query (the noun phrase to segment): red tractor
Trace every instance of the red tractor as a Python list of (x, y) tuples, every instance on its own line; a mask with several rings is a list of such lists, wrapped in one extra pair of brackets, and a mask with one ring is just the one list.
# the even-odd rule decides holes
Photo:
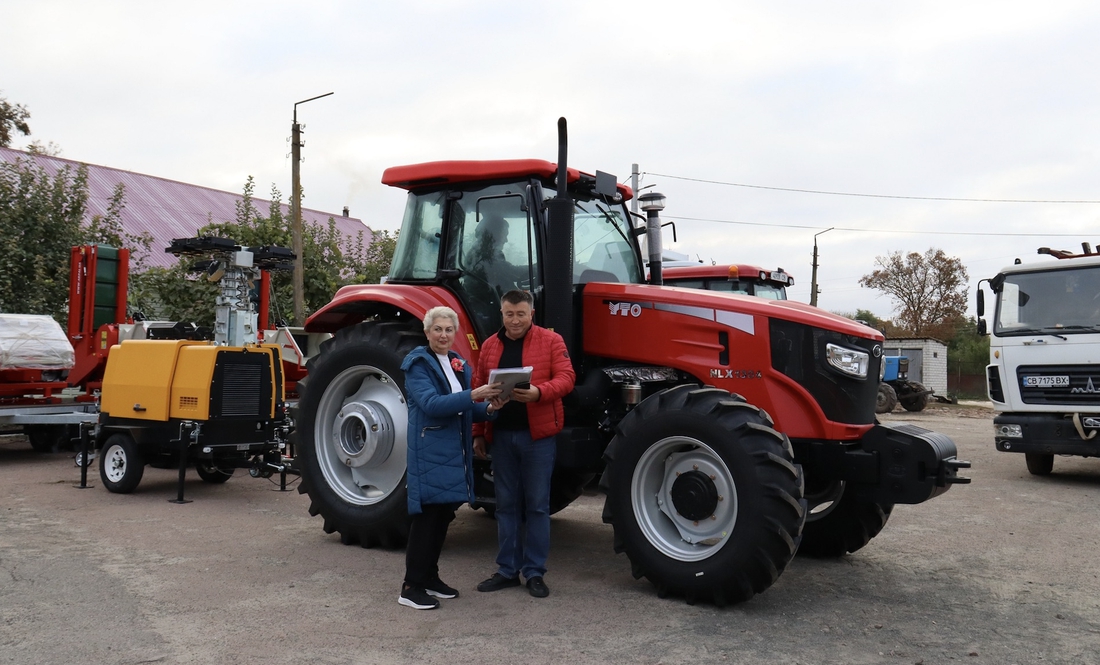
[[(295, 415), (297, 459), (312, 515), (322, 515), (326, 533), (338, 532), (343, 543), (400, 548), (406, 540), (406, 412), (401, 361), (412, 348), (425, 343), (421, 318), (431, 306), (446, 305), (458, 312), (465, 339), (453, 348), (475, 363), (480, 341), (500, 328), (499, 295), (518, 286), (534, 294), (536, 321), (564, 336), (577, 373), (577, 386), (567, 400), (553, 483), (552, 511), (568, 506), (597, 472), (606, 497), (603, 520), (613, 525), (615, 549), (628, 555), (636, 577), (646, 576), (662, 594), (723, 603), (743, 601), (771, 586), (798, 550), (815, 556), (838, 556), (861, 548), (882, 529), (895, 503), (922, 503), (961, 481), (954, 443), (948, 437), (916, 427), (876, 425), (874, 413), (883, 336), (870, 328), (806, 305), (723, 293), (661, 287), (661, 270), (646, 284), (638, 237), (648, 231), (624, 206), (633, 193), (606, 173), (591, 175), (566, 167), (565, 119), (561, 119), (558, 164), (539, 160), (438, 162), (389, 168), (381, 181), (410, 192), (388, 282), (345, 287), (307, 322), (306, 331), (334, 334), (310, 362)], [(478, 460), (475, 507), (494, 507), (489, 464)]]

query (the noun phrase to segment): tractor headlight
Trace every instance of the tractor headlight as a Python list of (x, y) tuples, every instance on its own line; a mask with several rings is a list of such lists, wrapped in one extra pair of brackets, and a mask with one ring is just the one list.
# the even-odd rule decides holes
[(869, 353), (862, 351), (843, 347), (829, 342), (826, 346), (826, 359), (829, 364), (845, 374), (858, 378), (866, 378), (869, 365)]

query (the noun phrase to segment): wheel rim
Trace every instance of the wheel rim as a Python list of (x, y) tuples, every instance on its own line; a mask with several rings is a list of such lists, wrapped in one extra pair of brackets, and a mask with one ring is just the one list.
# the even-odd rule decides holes
[(670, 437), (654, 443), (641, 457), (635, 468), (631, 485), (631, 497), (636, 521), (647, 540), (664, 555), (680, 561), (698, 561), (708, 558), (720, 550), (729, 539), (737, 520), (738, 506), (735, 482), (726, 464), (714, 450), (699, 440), (688, 437)]
[(121, 482), (125, 476), (128, 464), (127, 456), (125, 450), (120, 446), (116, 444), (110, 446), (104, 455), (103, 460), (104, 467), (107, 480), (113, 483)]
[(845, 491), (846, 483), (838, 480), (830, 482), (820, 487), (807, 486), (805, 496), (808, 506), (806, 521), (810, 522), (822, 519), (836, 509)]
[(402, 484), (406, 468), (406, 444), (407, 408), (401, 390), (385, 372), (372, 366), (354, 366), (338, 374), (328, 386), (321, 397), (315, 417), (315, 441), (318, 465), (328, 485), (346, 502), (357, 505), (371, 505), (387, 497)]

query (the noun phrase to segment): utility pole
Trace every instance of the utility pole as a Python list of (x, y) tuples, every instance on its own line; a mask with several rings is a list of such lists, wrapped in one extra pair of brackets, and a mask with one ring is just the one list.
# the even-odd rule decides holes
[(813, 235), (814, 241), (813, 252), (811, 284), (810, 305), (817, 306), (818, 286), (817, 278), (818, 260), (818, 253), (817, 236), (833, 230), (834, 226), (818, 233)]
[(303, 257), (304, 248), (301, 213), (301, 195), (300, 174), (301, 148), (305, 145), (301, 140), (302, 127), (297, 120), (297, 105), (335, 94), (331, 92), (295, 103), (293, 109), (292, 138), (292, 194), (291, 198), (292, 216), (292, 237), (293, 251), (295, 255), (293, 277), (293, 313), (295, 325), (300, 326), (305, 324), (304, 279)]

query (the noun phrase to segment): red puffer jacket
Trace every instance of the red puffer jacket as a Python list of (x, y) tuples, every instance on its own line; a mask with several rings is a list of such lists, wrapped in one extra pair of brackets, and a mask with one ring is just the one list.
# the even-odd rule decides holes
[[(573, 390), (575, 379), (575, 374), (563, 339), (559, 334), (533, 324), (523, 339), (522, 365), (533, 367), (531, 384), (540, 390), (539, 401), (526, 404), (531, 436), (535, 440), (555, 435), (562, 430), (564, 423), (563, 397)], [(503, 345), (500, 338), (501, 332), (487, 339), (483, 344), (473, 382), (475, 388), (485, 384), (490, 371), (498, 367), (503, 351)], [(485, 436), (491, 443), (492, 437), (492, 423), (474, 423), (473, 436)]]

